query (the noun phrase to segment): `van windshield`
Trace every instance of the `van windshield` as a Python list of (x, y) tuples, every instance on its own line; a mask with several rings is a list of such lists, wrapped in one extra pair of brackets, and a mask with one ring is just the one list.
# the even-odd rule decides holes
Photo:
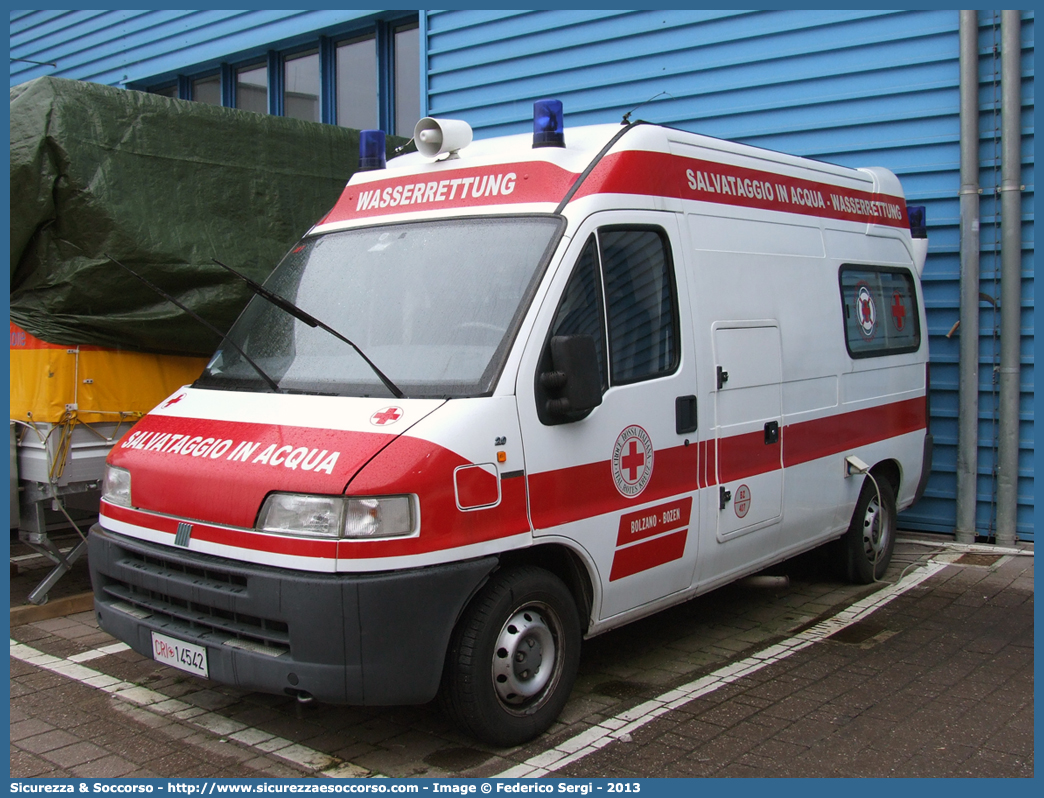
[[(307, 238), (290, 251), (264, 285), (351, 340), (408, 397), (466, 397), (490, 393), (564, 225), (558, 216), (464, 218), (359, 228)], [(389, 389), (351, 346), (321, 328), (311, 327), (259, 296), (253, 297), (227, 336), (276, 383), (281, 391), (349, 396), (390, 396)], [(196, 387), (242, 390), (271, 390), (264, 378), (226, 341), (210, 361)]]

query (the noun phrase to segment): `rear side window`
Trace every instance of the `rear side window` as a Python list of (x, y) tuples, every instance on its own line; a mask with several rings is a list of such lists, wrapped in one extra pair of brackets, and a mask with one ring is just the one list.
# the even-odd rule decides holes
[(840, 271), (840, 284), (847, 349), (853, 358), (873, 357), (916, 351), (920, 345), (920, 324), (912, 274), (907, 269), (865, 266), (843, 266)]

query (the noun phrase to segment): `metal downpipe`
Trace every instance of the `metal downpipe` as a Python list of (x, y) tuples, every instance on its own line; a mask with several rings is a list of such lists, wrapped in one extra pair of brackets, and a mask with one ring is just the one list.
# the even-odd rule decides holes
[(959, 11), (960, 67), (960, 271), (958, 421), (956, 541), (960, 543), (973, 543), (976, 537), (979, 389), (979, 301), (980, 248), (979, 237), (979, 131), (978, 18), (977, 11)]
[(1002, 11), (1002, 44), (1002, 158), (1001, 209), (1002, 243), (1001, 272), (1001, 354), (999, 374), (999, 423), (996, 544), (1013, 545), (1016, 536), (1019, 439), (1021, 314), (1021, 105), (1021, 15), (1019, 11)]

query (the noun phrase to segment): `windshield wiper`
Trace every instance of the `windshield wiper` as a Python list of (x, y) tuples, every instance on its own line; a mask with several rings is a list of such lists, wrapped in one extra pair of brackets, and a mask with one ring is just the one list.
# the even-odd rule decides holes
[(404, 394), (365, 354), (357, 345), (333, 328), (312, 316), (288, 300), (271, 291), (229, 266), (212, 257), (214, 262), (242, 280), (257, 294), (312, 328), (320, 328), (352, 347), (369, 366), (395, 398), (403, 398)]
[(229, 337), (212, 324), (204, 319), (178, 300), (143, 276), (106, 253), (105, 257), (134, 276), (155, 292), (175, 305), (220, 337), (225, 342), (235, 348), (248, 364), (252, 366), (274, 393), (281, 393), (279, 386), (274, 380)]

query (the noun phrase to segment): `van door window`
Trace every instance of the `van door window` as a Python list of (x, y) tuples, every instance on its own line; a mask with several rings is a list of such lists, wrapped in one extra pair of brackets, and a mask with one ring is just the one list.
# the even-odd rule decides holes
[(678, 360), (676, 299), (674, 293), (670, 254), (665, 235), (660, 230), (608, 228), (599, 231), (608, 319), (611, 382), (615, 385), (631, 383), (668, 374), (676, 369)]
[(606, 342), (603, 305), (596, 238), (593, 234), (588, 240), (567, 285), (552, 325), (550, 337), (583, 334), (592, 336), (595, 342), (603, 393), (608, 386), (608, 376), (606, 362)]
[(542, 423), (552, 425), (579, 419), (587, 414), (553, 416), (544, 408), (548, 395), (538, 376), (553, 368), (550, 346), (552, 337), (583, 334), (594, 338), (603, 394), (610, 385), (626, 385), (672, 373), (677, 369), (679, 360), (677, 303), (670, 249), (665, 232), (659, 227), (602, 227), (589, 237), (569, 279), (550, 329), (538, 372), (537, 386), (538, 414)]

